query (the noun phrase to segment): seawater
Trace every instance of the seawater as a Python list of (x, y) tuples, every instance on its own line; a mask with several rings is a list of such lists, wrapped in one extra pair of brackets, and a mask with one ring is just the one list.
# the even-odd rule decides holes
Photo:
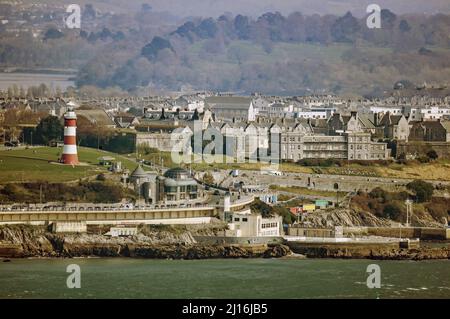
[[(14, 259), (10, 262), (0, 262), (0, 298), (280, 298), (284, 299), (297, 298), (450, 298), (450, 261), (384, 261), (328, 259), (307, 259), (303, 260), (283, 259), (221, 259), (199, 260), (163, 260), (120, 258), (93, 258), (91, 259)], [(369, 264), (378, 264), (381, 269), (381, 288), (369, 289), (365, 283), (369, 275), (366, 271)], [(69, 264), (78, 264), (81, 270), (81, 288), (69, 289), (65, 283), (70, 274), (65, 271)]]

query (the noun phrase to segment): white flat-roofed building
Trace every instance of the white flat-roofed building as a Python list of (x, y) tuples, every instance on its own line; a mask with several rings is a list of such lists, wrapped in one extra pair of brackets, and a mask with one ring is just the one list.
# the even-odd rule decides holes
[(390, 114), (395, 115), (402, 115), (403, 113), (403, 109), (402, 107), (390, 106), (372, 106), (370, 107), (370, 111), (371, 113), (380, 114), (385, 114), (389, 112)]
[(336, 112), (336, 108), (329, 108), (323, 107), (325, 108), (320, 108), (302, 109), (295, 113), (297, 118), (316, 119), (327, 119), (331, 116)]
[(232, 237), (269, 237), (273, 236), (277, 237), (282, 235), (282, 217), (277, 215), (277, 216), (263, 218), (261, 214), (252, 214), (250, 210), (240, 212), (231, 214), (231, 220), (228, 225), (229, 229), (226, 231), (226, 235)]
[(445, 116), (450, 117), (450, 108), (436, 107), (430, 107), (428, 108), (424, 108), (420, 109), (421, 116), (421, 120), (427, 121), (430, 120), (439, 120), (445, 117)]

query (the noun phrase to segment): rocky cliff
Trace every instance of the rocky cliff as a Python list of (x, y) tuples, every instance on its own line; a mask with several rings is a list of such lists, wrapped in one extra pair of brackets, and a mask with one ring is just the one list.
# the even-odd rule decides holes
[(318, 211), (313, 214), (309, 214), (305, 217), (304, 221), (308, 222), (315, 226), (325, 227), (344, 226), (348, 227), (363, 226), (378, 227), (389, 226), (391, 223), (391, 221), (384, 219), (379, 218), (372, 214), (368, 212), (364, 212), (358, 213), (351, 209), (334, 209), (336, 210)]
[[(378, 217), (371, 213), (366, 211), (357, 211), (353, 209), (345, 208), (339, 208), (335, 209), (322, 211), (317, 211), (312, 214), (310, 214), (304, 219), (315, 226), (330, 227), (336, 226), (355, 227), (359, 226), (378, 227), (386, 227), (394, 225), (398, 225), (398, 222), (388, 219)], [(425, 212), (419, 212), (415, 211), (412, 226), (423, 227), (442, 227), (442, 223), (437, 222), (431, 215)]]
[(89, 256), (108, 257), (132, 257), (155, 258), (191, 259), (214, 258), (225, 258), (282, 257), (291, 253), (290, 249), (283, 245), (203, 245), (196, 243), (190, 231), (177, 228), (173, 229), (169, 227), (160, 228), (142, 228), (137, 236), (113, 238), (101, 235), (91, 234), (54, 234), (49, 232), (43, 227), (24, 225), (0, 226), (0, 257), (85, 257)]

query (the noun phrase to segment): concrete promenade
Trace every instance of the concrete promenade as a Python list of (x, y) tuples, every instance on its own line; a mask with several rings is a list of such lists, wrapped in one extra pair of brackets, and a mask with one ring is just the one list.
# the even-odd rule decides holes
[(47, 222), (85, 222), (89, 224), (97, 224), (128, 222), (133, 221), (136, 223), (154, 220), (173, 219), (199, 218), (212, 217), (218, 214), (215, 206), (200, 206), (199, 207), (181, 208), (135, 209), (107, 210), (78, 210), (74, 211), (66, 210), (22, 210), (0, 211), (0, 224), (20, 223)]

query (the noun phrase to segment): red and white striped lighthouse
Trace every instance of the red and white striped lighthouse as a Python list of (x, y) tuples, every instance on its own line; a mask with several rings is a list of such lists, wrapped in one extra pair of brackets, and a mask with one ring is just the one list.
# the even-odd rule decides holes
[(60, 161), (64, 164), (75, 165), (79, 163), (78, 160), (76, 138), (76, 124), (77, 118), (73, 108), (69, 108), (67, 112), (64, 115), (64, 142), (63, 153)]

